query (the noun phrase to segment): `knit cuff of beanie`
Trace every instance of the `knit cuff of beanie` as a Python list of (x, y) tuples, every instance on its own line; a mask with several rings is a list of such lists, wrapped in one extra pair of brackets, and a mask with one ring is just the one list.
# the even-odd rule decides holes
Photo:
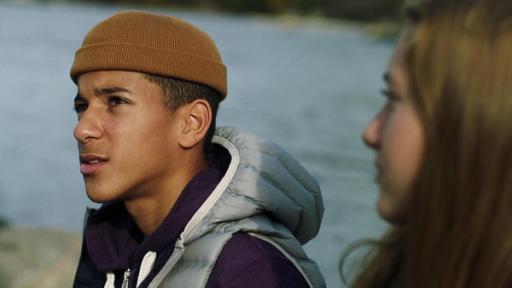
[(208, 86), (218, 91), (224, 98), (227, 94), (227, 72), (215, 43), (206, 33), (179, 18), (138, 11), (129, 11), (116, 14), (95, 26), (87, 35), (75, 55), (75, 59), (70, 74), (76, 84), (80, 75), (87, 72), (106, 70), (118, 70), (139, 72), (160, 75), (198, 83)]

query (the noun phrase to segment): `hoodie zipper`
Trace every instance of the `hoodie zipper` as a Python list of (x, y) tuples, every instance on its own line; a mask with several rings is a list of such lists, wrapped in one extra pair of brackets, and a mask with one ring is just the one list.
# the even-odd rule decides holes
[(128, 288), (129, 282), (130, 273), (130, 269), (129, 268), (124, 272), (123, 281), (121, 287), (122, 288)]

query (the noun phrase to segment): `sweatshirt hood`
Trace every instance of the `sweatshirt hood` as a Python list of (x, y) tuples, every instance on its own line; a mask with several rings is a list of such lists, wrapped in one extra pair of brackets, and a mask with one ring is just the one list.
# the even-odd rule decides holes
[(275, 143), (259, 139), (252, 135), (231, 127), (222, 127), (217, 129), (212, 142), (220, 146), (229, 152), (231, 160), (223, 178), (209, 197), (202, 205), (186, 227), (182, 237), (186, 243), (205, 235), (215, 223), (226, 223), (242, 220), (248, 222), (254, 217), (270, 217), (287, 228), (303, 244), (316, 236), (319, 230), (324, 210), (320, 188), (317, 182), (294, 158)]

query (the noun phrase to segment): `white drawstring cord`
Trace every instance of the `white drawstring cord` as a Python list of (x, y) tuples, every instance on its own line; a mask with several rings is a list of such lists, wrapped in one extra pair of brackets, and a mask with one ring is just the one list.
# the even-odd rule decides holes
[(155, 261), (156, 261), (157, 253), (152, 251), (148, 251), (145, 255), (142, 261), (137, 279), (137, 287), (141, 284), (151, 271), (153, 268)]
[(108, 272), (106, 275), (106, 281), (104, 287), (105, 288), (115, 288), (115, 284), (114, 286), (115, 280), (115, 274), (111, 272)]

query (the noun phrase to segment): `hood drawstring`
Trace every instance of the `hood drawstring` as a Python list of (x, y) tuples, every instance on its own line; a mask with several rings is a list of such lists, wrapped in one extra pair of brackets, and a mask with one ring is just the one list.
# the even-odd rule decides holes
[(115, 288), (115, 284), (114, 286), (115, 280), (115, 274), (112, 272), (110, 272), (106, 274), (106, 281), (104, 287), (105, 288)]
[(152, 251), (148, 251), (145, 255), (142, 261), (137, 279), (137, 287), (141, 284), (151, 271), (152, 270), (155, 263), (157, 257), (157, 253)]

